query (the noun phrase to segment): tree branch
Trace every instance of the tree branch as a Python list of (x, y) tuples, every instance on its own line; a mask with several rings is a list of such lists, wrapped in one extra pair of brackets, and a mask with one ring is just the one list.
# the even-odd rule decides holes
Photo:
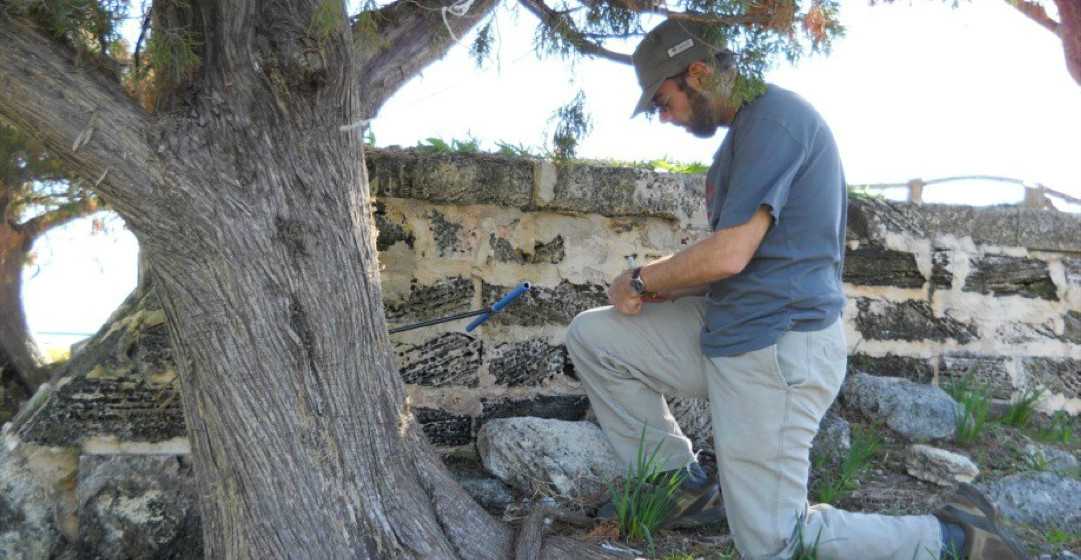
[(605, 48), (599, 44), (588, 39), (573, 25), (572, 20), (549, 7), (541, 0), (519, 0), (522, 5), (546, 25), (554, 27), (558, 25), (559, 33), (566, 39), (581, 53), (606, 59), (624, 64), (631, 64), (631, 56), (626, 54), (614, 52)]
[(668, 9), (657, 3), (642, 4), (637, 0), (604, 0), (610, 4), (617, 4), (626, 9), (642, 14), (651, 14), (662, 15), (668, 18), (715, 25), (734, 26), (765, 25), (772, 20), (768, 9), (759, 14), (753, 15), (716, 15), (674, 11)]
[(1027, 17), (1058, 36), (1059, 33), (1059, 24), (1048, 15), (1044, 7), (1030, 0), (1007, 0), (1008, 3)]
[(1070, 74), (1078, 85), (1081, 86), (1081, 1), (1075, 0), (1055, 0), (1059, 13), (1060, 20), (1059, 32), (1063, 45), (1067, 68)]
[(151, 121), (148, 115), (124, 93), (120, 83), (106, 71), (81, 63), (71, 49), (48, 38), (27, 21), (0, 13), (0, 77), (0, 115), (23, 130), (31, 132), (40, 139), (49, 151), (63, 159), (69, 172), (83, 177), (102, 178), (108, 175), (109, 181), (94, 185), (122, 213), (140, 208), (155, 188), (164, 182), (150, 173), (158, 159), (148, 144)]
[[(441, 57), (463, 36), (483, 19), (494, 8), (498, 0), (476, 0), (467, 14), (461, 17), (446, 13), (446, 25), (442, 8), (455, 2), (435, 2), (424, 0), (424, 6), (417, 0), (399, 0), (378, 10), (363, 13), (358, 17), (353, 29), (354, 48), (366, 97), (364, 111), (369, 118), (374, 117), (383, 103), (409, 79), (432, 62)], [(448, 33), (447, 25), (454, 34)]]
[(69, 203), (37, 216), (19, 227), (32, 241), (50, 229), (63, 226), (70, 222), (98, 211), (100, 207), (97, 197), (89, 196), (88, 197)]

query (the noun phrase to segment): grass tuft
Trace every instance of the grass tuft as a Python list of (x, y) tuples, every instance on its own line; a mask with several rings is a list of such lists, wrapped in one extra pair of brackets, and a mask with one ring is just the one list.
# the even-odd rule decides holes
[(1027, 426), (1033, 417), (1036, 411), (1036, 404), (1043, 398), (1043, 392), (1042, 388), (1036, 387), (1029, 387), (1012, 401), (1005, 415), (1002, 417), (1001, 422), (1006, 425), (1021, 428)]
[(966, 375), (944, 385), (943, 389), (961, 406), (955, 417), (956, 425), (955, 440), (959, 445), (968, 446), (979, 441), (985, 430), (990, 410), (991, 401), (990, 390), (988, 384), (976, 382), (971, 376)]
[(664, 473), (660, 471), (658, 455), (660, 444), (647, 456), (644, 448), (646, 428), (643, 427), (635, 465), (628, 466), (626, 475), (618, 484), (614, 483), (610, 489), (620, 532), (628, 541), (645, 541), (652, 546), (654, 533), (670, 513), (674, 504), (674, 498), (683, 479), (683, 474), (680, 469), (670, 473)]
[(857, 488), (857, 479), (869, 466), (871, 460), (882, 445), (882, 440), (872, 427), (853, 427), (851, 446), (839, 469), (824, 469), (813, 490), (816, 502), (834, 504), (848, 496), (851, 492)]
[(1039, 430), (1036, 438), (1045, 443), (1054, 443), (1064, 445), (1070, 445), (1072, 439), (1073, 431), (1072, 420), (1066, 412), (1061, 410), (1054, 413), (1048, 426)]

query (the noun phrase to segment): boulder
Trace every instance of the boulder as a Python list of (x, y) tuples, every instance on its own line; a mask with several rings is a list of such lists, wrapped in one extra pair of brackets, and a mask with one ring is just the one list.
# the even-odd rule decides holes
[(79, 504), (79, 552), (82, 557), (106, 559), (201, 559), (203, 555), (200, 522), (195, 498), (193, 473), (190, 460), (182, 456), (99, 456), (87, 455), (80, 458), (77, 493)]
[(9, 560), (29, 560), (55, 557), (64, 552), (68, 538), (73, 537), (74, 525), (65, 491), (73, 487), (78, 459), (73, 451), (46, 448), (23, 443), (5, 430), (0, 443), (0, 557)]
[(954, 435), (956, 418), (960, 406), (943, 390), (935, 386), (916, 383), (901, 378), (881, 377), (860, 373), (850, 378), (843, 388), (842, 395), (844, 402), (870, 418), (883, 420), (889, 428), (911, 441), (922, 442), (949, 438)]
[(478, 433), (477, 444), (484, 467), (509, 485), (527, 492), (552, 491), (561, 496), (586, 500), (599, 499), (607, 490), (608, 483), (624, 474), (624, 467), (599, 427), (589, 422), (575, 422), (525, 417), (492, 420), (485, 424)]
[(1081, 481), (1050, 472), (1026, 472), (1005, 477), (996, 481), (979, 485), (981, 490), (996, 504), (1002, 516), (1013, 522), (1031, 526), (1042, 531), (1054, 529), (1065, 531), (1076, 531), (1077, 527), (1081, 527)]
[(812, 456), (829, 465), (834, 466), (840, 465), (851, 448), (851, 431), (849, 423), (831, 409), (825, 416), (820, 424), (819, 430), (812, 443)]
[(907, 472), (916, 478), (946, 487), (951, 487), (960, 482), (972, 482), (979, 474), (979, 470), (976, 464), (966, 456), (946, 450), (922, 444), (913, 444), (908, 447), (905, 462)]
[(1079, 461), (1073, 454), (1050, 445), (1030, 443), (1023, 448), (1024, 454), (1030, 465), (1037, 467), (1041, 470), (1046, 470), (1063, 473), (1076, 472), (1079, 467)]

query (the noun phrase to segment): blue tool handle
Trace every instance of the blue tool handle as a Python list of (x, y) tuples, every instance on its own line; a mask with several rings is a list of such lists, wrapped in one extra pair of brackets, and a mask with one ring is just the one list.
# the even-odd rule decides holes
[(530, 284), (527, 282), (522, 282), (492, 306), (490, 313), (485, 313), (479, 316), (466, 327), (466, 332), (471, 332), (491, 317), (492, 314), (500, 311), (530, 289)]

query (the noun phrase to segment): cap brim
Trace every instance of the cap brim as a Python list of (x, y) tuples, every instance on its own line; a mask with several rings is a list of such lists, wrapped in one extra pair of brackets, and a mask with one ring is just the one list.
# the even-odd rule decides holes
[(653, 99), (659, 89), (665, 80), (666, 79), (661, 79), (643, 90), (642, 94), (631, 116), (633, 118), (643, 112), (649, 111), (652, 107)]

